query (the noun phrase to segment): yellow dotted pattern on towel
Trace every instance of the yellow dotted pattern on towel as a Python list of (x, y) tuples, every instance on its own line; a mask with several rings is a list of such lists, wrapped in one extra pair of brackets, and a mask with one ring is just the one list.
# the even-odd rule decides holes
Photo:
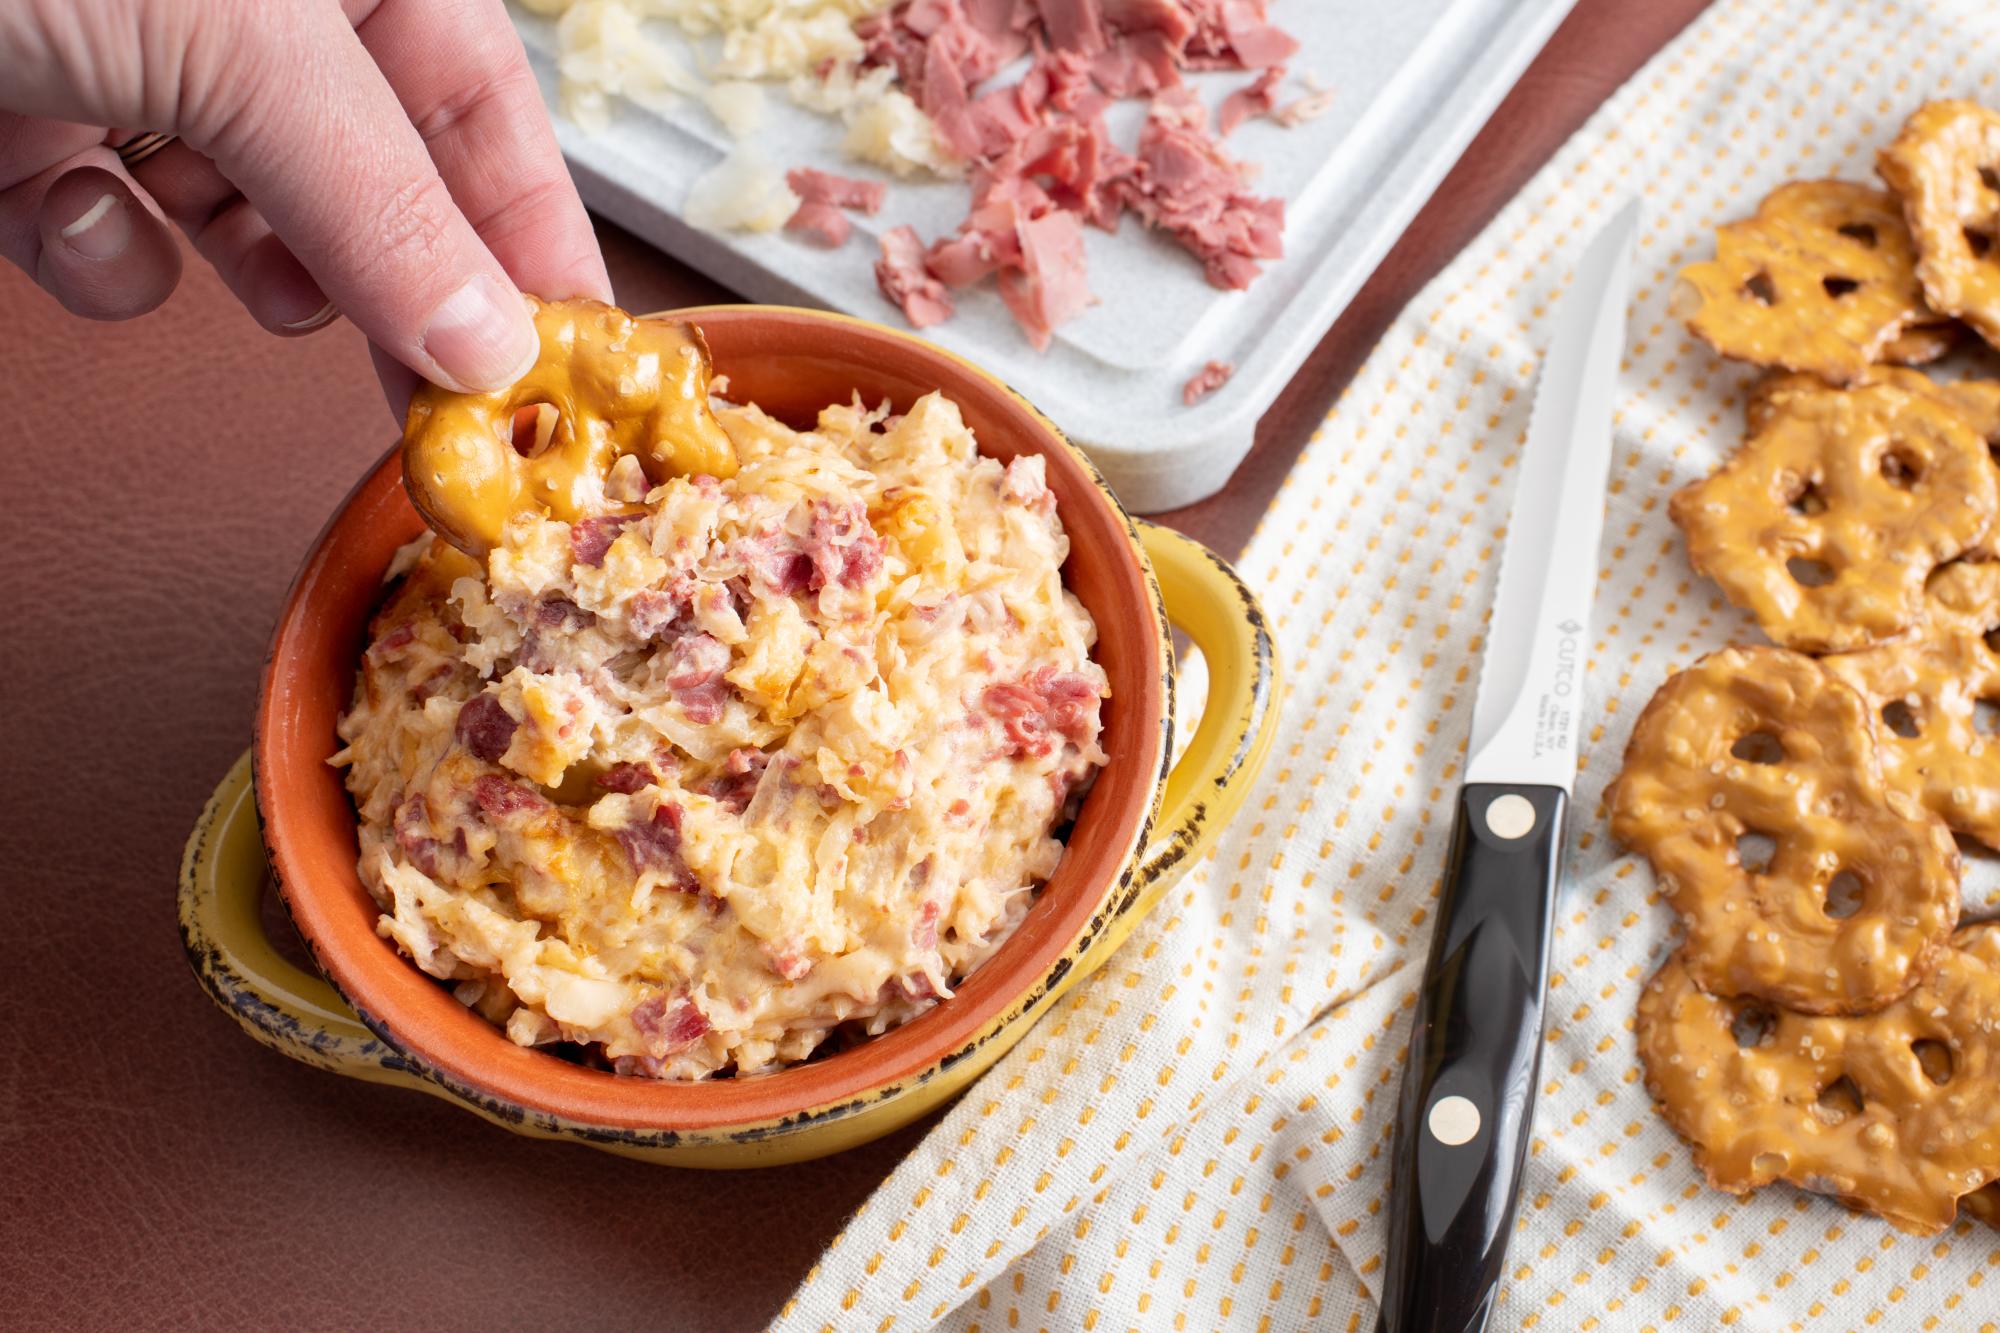
[(1671, 489), (1710, 467), (1739, 438), (1745, 372), (1718, 362), (1664, 313), (1674, 273), (1708, 252), (1710, 232), (1785, 178), (1870, 176), (1872, 155), (1920, 100), (1950, 94), (2000, 103), (2000, 14), (1982, 0), (1874, 4), (1723, 0), (1633, 79), (1402, 316), (1327, 417), (1255, 534), (1241, 569), (1261, 594), (1291, 677), (1277, 749), (1237, 824), (1097, 976), (1079, 987), (965, 1097), (837, 1239), (780, 1318), (781, 1329), (1371, 1330), (1382, 1259), (1387, 1168), (1414, 977), (1422, 963), (1537, 356), (1575, 256), (1624, 197), (1645, 197), (1593, 638), (1572, 879), (1558, 910), (1536, 1128), (1516, 1232), (1492, 1328), (1532, 1330), (1995, 1330), (2000, 1301), (2000, 1233), (1967, 1223), (1918, 1239), (1784, 1188), (1741, 1200), (1707, 1189), (1686, 1150), (1653, 1114), (1633, 1056), (1630, 1017), (1638, 989), (1669, 946), (1671, 920), (1645, 868), (1608, 843), (1598, 805), (1636, 710), (1671, 669), (1749, 630), (1686, 563), (1663, 508)]

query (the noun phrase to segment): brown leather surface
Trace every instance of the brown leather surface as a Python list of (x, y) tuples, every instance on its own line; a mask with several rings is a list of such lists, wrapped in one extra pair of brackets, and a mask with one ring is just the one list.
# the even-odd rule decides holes
[[(344, 1081), (284, 1060), (248, 1040), (204, 999), (180, 955), (171, 896), (181, 843), (212, 784), (246, 745), (263, 644), (286, 584), (316, 529), (392, 433), (358, 335), (344, 325), (292, 343), (266, 337), (192, 258), (182, 290), (162, 311), (123, 327), (75, 322), (11, 268), (0, 276), (0, 569), (6, 572), (0, 758), (0, 1326), (30, 1328), (646, 1327), (711, 1331), (761, 1327), (842, 1221), (922, 1133), (922, 1125), (833, 1160), (755, 1173), (686, 1173), (514, 1137), (431, 1098)], [(1222, 550), (1237, 550), (1313, 426), (1395, 312), (1628, 73), (1701, 8), (1701, 0), (1585, 0), (1268, 417), (1231, 491), (1170, 518)], [(642, 309), (722, 299), (727, 293), (608, 226), (603, 237), (622, 304)]]

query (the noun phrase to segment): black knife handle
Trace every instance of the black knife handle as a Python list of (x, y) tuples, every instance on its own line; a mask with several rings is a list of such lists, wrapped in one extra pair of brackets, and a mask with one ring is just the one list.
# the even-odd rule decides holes
[(1460, 794), (1429, 958), (1414, 1015), (1396, 1130), (1387, 1253), (1378, 1333), (1474, 1333), (1485, 1328), (1504, 1264), (1529, 1139), (1543, 1028), (1547, 942), (1563, 854), (1568, 798), (1560, 788), (1538, 786), (1469, 785)]

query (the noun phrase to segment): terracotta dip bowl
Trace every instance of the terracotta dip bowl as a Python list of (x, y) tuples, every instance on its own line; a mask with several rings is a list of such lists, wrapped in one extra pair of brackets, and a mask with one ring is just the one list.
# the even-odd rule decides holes
[[(1062, 992), (1102, 963), (1233, 811), (1270, 745), (1275, 683), (1272, 651), (1254, 600), (1223, 562), (1187, 538), (1128, 517), (1088, 462), (1038, 412), (994, 377), (914, 336), (855, 319), (800, 309), (731, 305), (676, 312), (703, 327), (732, 400), (754, 402), (792, 426), (810, 425), (821, 406), (859, 394), (902, 410), (934, 388), (956, 400), (985, 455), (1041, 454), (1072, 547), (1063, 576), (1098, 624), (1097, 658), (1111, 679), (1102, 739), (1110, 758), (1083, 805), (1059, 865), (1018, 930), (944, 1002), (888, 1033), (773, 1074), (682, 1084), (613, 1075), (515, 1044), (404, 958), (375, 931), (379, 911), (357, 876), (356, 816), (339, 772), (326, 763), (391, 554), (423, 527), (402, 486), (399, 451), (392, 450), (350, 494), (319, 537), (291, 589), (271, 645), (251, 752), (217, 791), (188, 845), (179, 895), (184, 942), (202, 984), (253, 1036), (291, 1056), (347, 1075), (410, 1086), (451, 1100), (516, 1132), (577, 1140), (629, 1155), (690, 1166), (746, 1166), (798, 1160), (861, 1143), (906, 1123), (953, 1095), (1009, 1048)], [(1201, 724), (1175, 763), (1173, 625), (1202, 648), (1210, 682)], [(325, 979), (288, 963), (265, 938), (258, 913), (268, 873)]]

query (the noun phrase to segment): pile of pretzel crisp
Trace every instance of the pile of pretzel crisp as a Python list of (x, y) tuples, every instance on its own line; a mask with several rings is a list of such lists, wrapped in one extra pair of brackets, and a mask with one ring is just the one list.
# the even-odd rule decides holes
[(1972, 334), (2000, 348), (2000, 114), (1965, 100), (1923, 105), (1877, 158), (1885, 190), (1846, 181), (1791, 182), (1770, 194), (1752, 217), (1717, 229), (1716, 257), (1683, 271), (1673, 311), (1719, 353), (1766, 369), (1748, 397), (1748, 436), (1728, 461), (1670, 501), (1693, 563), (1777, 645), (1728, 647), (1668, 679), (1638, 719), (1609, 802), (1614, 835), (1649, 859), (1686, 936), (1640, 997), (1635, 1032), (1650, 1092), (1716, 1187), (1740, 1194), (1781, 1179), (1923, 1234), (1949, 1226), (1958, 1209), (2000, 1227), (2000, 921), (1960, 925), (1961, 839), (2000, 848), (2000, 381), (1935, 379), (1917, 370)]

